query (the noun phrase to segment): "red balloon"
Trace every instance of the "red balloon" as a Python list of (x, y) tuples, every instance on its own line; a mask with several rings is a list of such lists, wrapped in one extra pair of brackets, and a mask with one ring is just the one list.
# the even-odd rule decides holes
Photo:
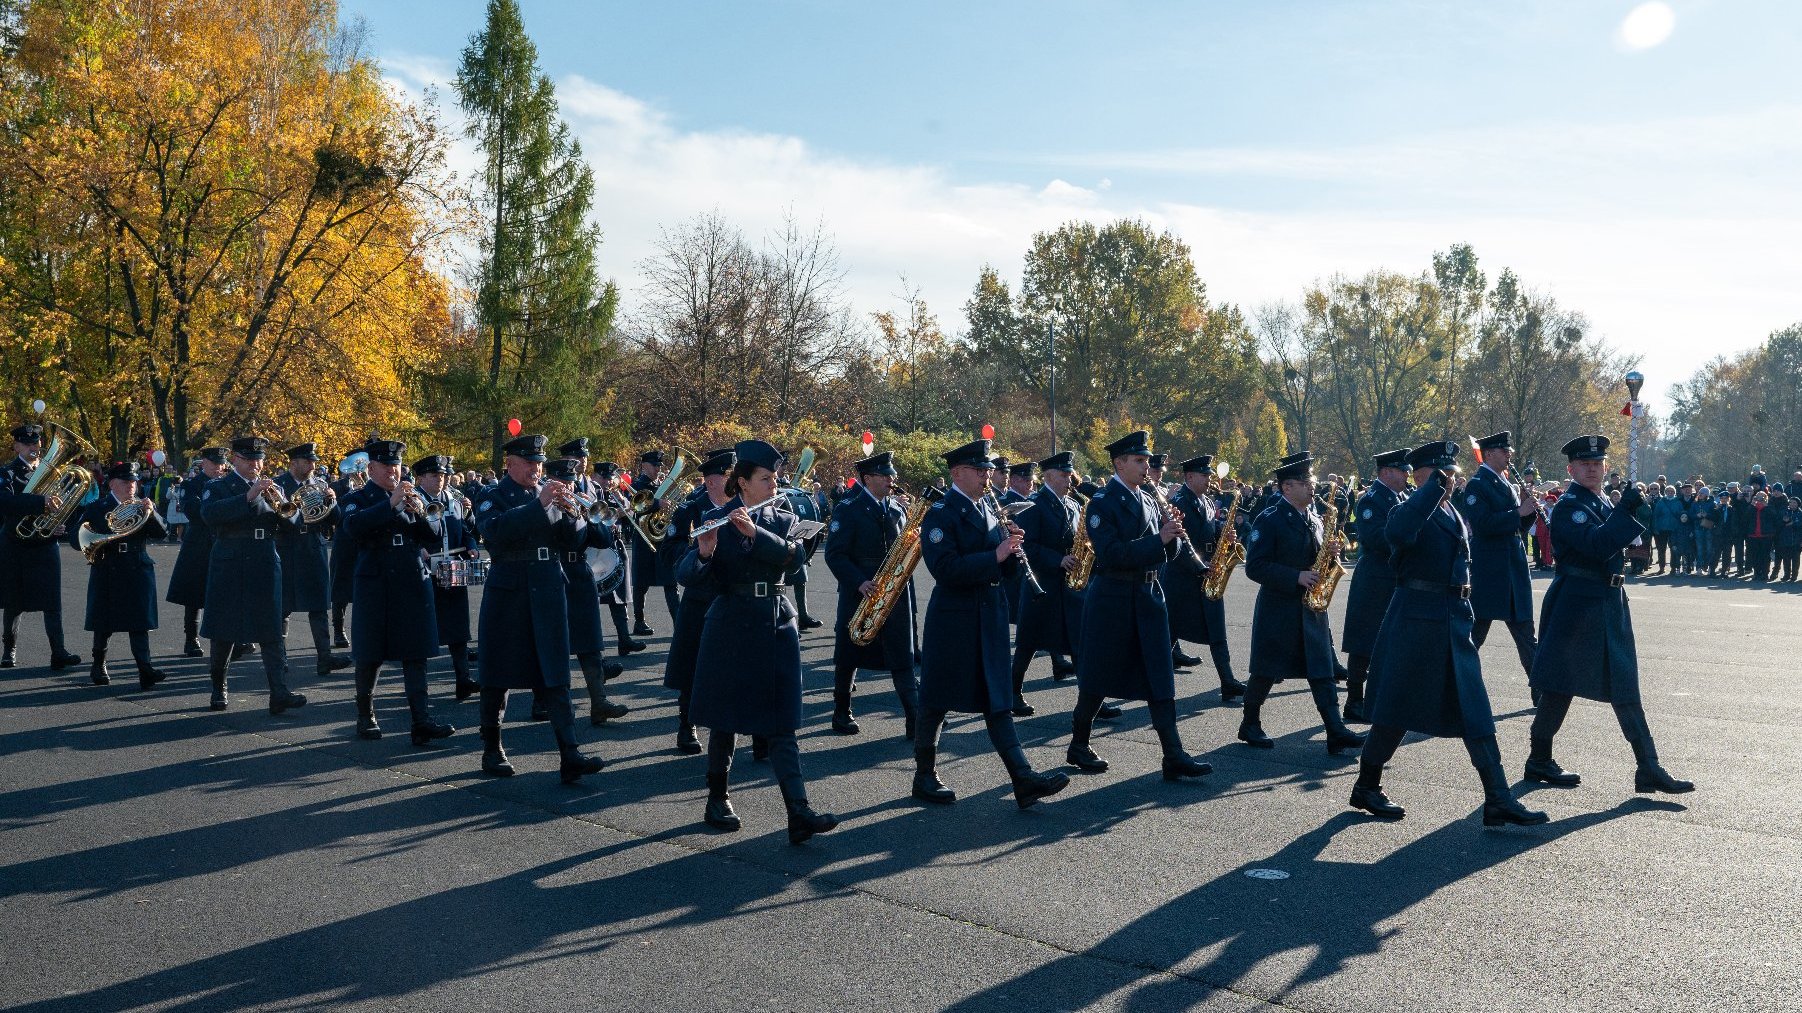
[(846, 488), (848, 489), (855, 488), (856, 484), (856, 479), (851, 476), (847, 476), (845, 482)]
[(629, 488), (632, 484), (632, 476), (629, 474), (621, 473), (618, 480), (618, 484), (624, 488)]
[(873, 432), (865, 430), (862, 434), (861, 442), (868, 444), (874, 444)]
[(520, 420), (516, 418), (512, 418), (507, 421), (507, 428), (510, 436), (516, 437), (520, 435), (522, 429), (522, 425)]
[(991, 440), (994, 438), (995, 430), (992, 424), (985, 424), (981, 429), (982, 438), (986, 440)]

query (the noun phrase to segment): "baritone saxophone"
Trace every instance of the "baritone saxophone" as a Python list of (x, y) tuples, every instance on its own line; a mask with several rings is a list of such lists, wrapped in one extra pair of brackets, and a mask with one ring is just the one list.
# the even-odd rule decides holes
[(874, 586), (860, 601), (848, 623), (848, 637), (858, 646), (867, 646), (876, 640), (908, 586), (909, 580), (921, 557), (921, 549), (919, 529), (926, 512), (943, 494), (930, 486), (910, 504), (902, 530), (883, 558), (873, 578)]

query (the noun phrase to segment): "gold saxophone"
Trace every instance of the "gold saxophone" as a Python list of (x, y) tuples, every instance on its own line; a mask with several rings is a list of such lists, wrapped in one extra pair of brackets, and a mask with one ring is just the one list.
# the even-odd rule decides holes
[(1094, 548), (1087, 534), (1087, 512), (1090, 500), (1073, 490), (1071, 494), (1081, 505), (1074, 534), (1071, 553), (1077, 561), (1065, 577), (1067, 587), (1071, 590), (1083, 591), (1091, 578), (1094, 561)]
[(909, 506), (903, 529), (885, 555), (873, 578), (874, 587), (859, 603), (848, 623), (848, 636), (858, 646), (867, 646), (876, 640), (908, 585), (909, 579), (921, 557), (919, 528), (927, 509), (944, 495), (930, 486)]
[(1304, 592), (1303, 602), (1311, 611), (1324, 612), (1329, 608), (1337, 586), (1345, 571), (1338, 557), (1340, 545), (1339, 512), (1335, 504), (1337, 483), (1331, 483), (1327, 492), (1323, 526), (1324, 537), (1313, 567), (1318, 576), (1316, 583)]
[(1242, 490), (1235, 489), (1226, 512), (1223, 517), (1210, 563), (1210, 571), (1203, 577), (1202, 588), (1204, 597), (1211, 601), (1218, 601), (1223, 598), (1234, 571), (1243, 560), (1245, 553), (1244, 546), (1232, 535), (1235, 531), (1236, 517)]

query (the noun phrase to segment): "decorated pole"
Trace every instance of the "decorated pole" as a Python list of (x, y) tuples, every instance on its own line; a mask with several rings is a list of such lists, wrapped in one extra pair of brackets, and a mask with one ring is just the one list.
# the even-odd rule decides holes
[(1630, 484), (1638, 481), (1638, 438), (1639, 420), (1644, 408), (1639, 399), (1639, 394), (1645, 378), (1638, 370), (1627, 372), (1625, 382), (1630, 398), (1627, 406), (1629, 417), (1628, 440), (1628, 470), (1627, 479)]

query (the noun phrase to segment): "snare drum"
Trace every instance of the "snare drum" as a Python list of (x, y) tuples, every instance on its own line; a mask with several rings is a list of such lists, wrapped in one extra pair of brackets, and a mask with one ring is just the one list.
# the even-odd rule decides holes
[(468, 559), (468, 586), (479, 586), (485, 584), (491, 563), (489, 559), (477, 557)]
[(452, 557), (442, 557), (434, 560), (433, 569), (433, 581), (440, 588), (458, 588), (467, 587), (474, 583), (471, 579), (472, 571), (471, 560)]

